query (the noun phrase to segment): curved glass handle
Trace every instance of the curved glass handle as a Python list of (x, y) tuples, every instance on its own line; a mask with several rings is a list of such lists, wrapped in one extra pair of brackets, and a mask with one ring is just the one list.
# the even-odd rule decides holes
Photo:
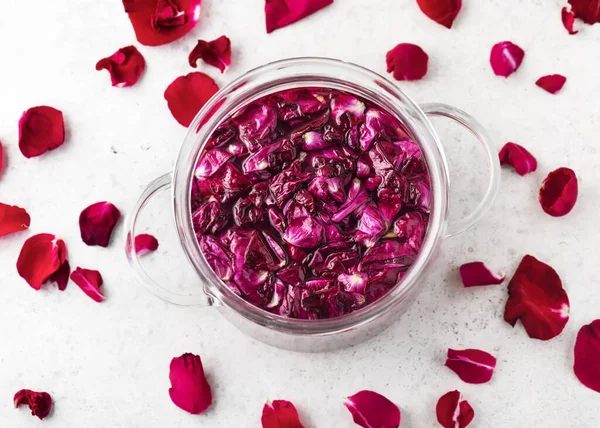
[(490, 137), (482, 125), (471, 116), (465, 112), (452, 106), (438, 103), (428, 103), (420, 106), (427, 116), (439, 116), (451, 119), (464, 127), (474, 135), (481, 144), (489, 164), (489, 181), (483, 197), (477, 206), (470, 214), (458, 221), (450, 223), (448, 226), (445, 237), (448, 238), (464, 232), (478, 222), (486, 213), (491, 206), (498, 192), (500, 184), (500, 168), (499, 159), (492, 147), (492, 142)]
[(173, 304), (183, 306), (211, 306), (215, 305), (215, 301), (212, 297), (202, 291), (200, 294), (184, 294), (173, 292), (157, 283), (145, 270), (139, 259), (135, 249), (135, 244), (136, 228), (140, 215), (150, 200), (158, 194), (171, 188), (171, 174), (166, 174), (150, 182), (142, 193), (128, 218), (127, 224), (126, 253), (129, 262), (131, 266), (135, 271), (141, 283), (149, 292), (166, 301)]

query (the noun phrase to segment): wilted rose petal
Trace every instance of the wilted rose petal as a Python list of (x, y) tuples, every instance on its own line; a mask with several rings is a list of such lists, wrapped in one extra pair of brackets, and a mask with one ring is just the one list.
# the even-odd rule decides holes
[(568, 0), (568, 1), (572, 8), (572, 13), (578, 18), (591, 25), (597, 22), (600, 22), (600, 0)]
[(169, 377), (171, 384), (169, 394), (174, 404), (184, 410), (192, 414), (202, 414), (212, 403), (212, 395), (210, 386), (206, 380), (200, 356), (189, 353), (185, 353), (179, 357), (173, 358), (170, 365), (170, 372)]
[(17, 269), (20, 276), (25, 279), (32, 288), (39, 290), (42, 284), (48, 280), (56, 271), (58, 271), (65, 261), (67, 256), (67, 250), (64, 241), (57, 239), (53, 234), (37, 234), (27, 239), (22, 248), (17, 261)]
[(19, 121), (19, 148), (23, 155), (27, 158), (35, 157), (43, 154), (48, 151), (55, 149), (63, 144), (65, 139), (64, 123), (62, 111), (46, 106), (39, 106), (31, 108), (24, 113)]
[(176, 120), (183, 126), (188, 127), (198, 112), (211, 97), (217, 92), (219, 88), (212, 78), (205, 74), (200, 72), (192, 72), (185, 76), (181, 76), (176, 79), (169, 85), (164, 94), (164, 98), (167, 100), (169, 109)]
[(121, 87), (128, 87), (134, 85), (139, 79), (145, 68), (145, 60), (141, 53), (133, 46), (127, 46), (119, 50), (109, 57), (101, 59), (96, 65), (96, 70), (107, 70), (111, 75), (112, 86)]
[(99, 202), (89, 206), (82, 211), (79, 218), (79, 224), (81, 237), (84, 243), (91, 246), (97, 245), (103, 247), (107, 247), (113, 230), (121, 215), (119, 209), (109, 202)]
[(515, 143), (507, 142), (499, 152), (500, 163), (503, 165), (508, 165), (513, 166), (515, 170), (519, 175), (523, 176), (537, 169), (537, 161), (535, 157), (523, 147)]
[(65, 260), (61, 267), (53, 274), (48, 278), (48, 281), (56, 283), (57, 286), (60, 291), (64, 291), (66, 288), (69, 280), (70, 272), (70, 266), (69, 261)]
[(450, 29), (462, 6), (462, 0), (417, 0), (417, 3), (422, 12), (432, 20)]
[(97, 271), (78, 267), (70, 274), (70, 279), (81, 288), (86, 295), (97, 302), (103, 302), (104, 297), (100, 290), (103, 283), (102, 275)]
[(490, 63), (495, 74), (499, 76), (507, 77), (517, 70), (522, 63), (525, 53), (520, 47), (509, 41), (504, 41), (493, 46), (490, 57)]
[(159, 244), (157, 240), (153, 235), (147, 234), (140, 234), (135, 237), (135, 251), (138, 256), (142, 256), (154, 251), (158, 248)]
[(14, 397), (14, 405), (16, 409), (21, 405), (28, 405), (31, 410), (31, 414), (38, 417), (41, 420), (48, 416), (52, 407), (52, 398), (47, 392), (38, 392), (26, 389), (24, 389), (17, 392)]
[(299, 419), (298, 413), (295, 407), (291, 402), (284, 400), (275, 400), (272, 402), (268, 402), (264, 405), (261, 420), (262, 428), (304, 428)]
[(527, 254), (521, 262), (508, 286), (509, 298), (506, 304), (504, 316), (505, 321), (514, 327), (519, 318), (529, 337), (544, 340), (549, 340), (562, 332), (569, 318), (570, 309), (568, 296), (562, 285), (560, 278), (554, 269)]
[(467, 287), (493, 285), (500, 284), (505, 280), (505, 275), (498, 275), (494, 273), (482, 262), (472, 262), (461, 265), (459, 269), (461, 278), (464, 286)]
[(401, 418), (401, 414), (400, 410), (395, 404), (385, 397), (373, 391), (363, 390), (349, 397), (345, 400), (344, 404), (352, 414), (354, 422), (358, 425), (364, 428), (381, 427), (392, 428), (396, 428), (400, 426)]
[(25, 230), (30, 226), (30, 217), (25, 209), (15, 206), (11, 206), (6, 204), (0, 203), (0, 237), (12, 233)]
[(569, 168), (563, 167), (551, 172), (550, 172), (542, 184), (539, 193), (539, 200), (542, 207), (545, 212), (552, 216), (557, 217), (563, 216), (569, 213), (573, 208), (577, 200), (578, 194), (578, 182), (575, 172)]
[(557, 74), (552, 74), (554, 75), (549, 75), (541, 77), (536, 81), (536, 85), (540, 87), (550, 93), (555, 94), (559, 92), (563, 87), (566, 82), (567, 78), (564, 76)]
[(266, 29), (268, 33), (291, 24), (304, 18), (333, 3), (333, 0), (265, 0), (265, 7)]
[(448, 349), (447, 358), (445, 365), (453, 371), (465, 382), (473, 384), (478, 384), (485, 383), (491, 380), (496, 366), (496, 358), (487, 352), (475, 349), (458, 350)]
[(574, 350), (574, 364), (573, 369), (575, 374), (582, 384), (591, 389), (600, 393), (600, 318), (590, 324), (582, 327), (578, 333)]
[(190, 64), (193, 68), (197, 68), (197, 61), (201, 59), (208, 64), (217, 68), (223, 73), (231, 63), (231, 43), (229, 38), (224, 35), (214, 40), (209, 42), (199, 39), (197, 44), (191, 52), (188, 59)]
[(467, 401), (462, 399), (462, 394), (456, 390), (447, 393), (439, 399), (436, 408), (436, 414), (438, 422), (445, 428), (466, 428), (474, 418), (474, 410)]
[(575, 15), (572, 11), (568, 11), (567, 7), (563, 7), (561, 12), (561, 16), (562, 22), (565, 28), (569, 33), (571, 35), (577, 34), (579, 32), (574, 30)]
[(394, 79), (401, 81), (407, 81), (418, 80), (422, 78), (426, 75), (428, 67), (428, 55), (419, 46), (408, 43), (400, 43), (386, 54), (387, 72), (393, 74)]

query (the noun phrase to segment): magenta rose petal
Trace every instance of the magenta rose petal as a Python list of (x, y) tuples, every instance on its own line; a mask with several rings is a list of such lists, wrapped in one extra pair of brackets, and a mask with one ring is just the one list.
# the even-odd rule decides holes
[(570, 35), (574, 35), (578, 33), (578, 31), (574, 30), (575, 14), (571, 11), (568, 10), (567, 7), (563, 7), (561, 11), (561, 17), (563, 25)]
[(555, 94), (559, 92), (563, 87), (566, 82), (567, 78), (564, 76), (557, 74), (548, 75), (541, 77), (536, 81), (536, 85), (550, 93)]
[(112, 85), (119, 88), (132, 86), (138, 81), (145, 68), (145, 59), (135, 46), (127, 46), (119, 50), (109, 57), (101, 59), (96, 65), (96, 70), (106, 70), (110, 73)]
[(428, 17), (439, 24), (451, 29), (454, 21), (461, 9), (462, 5), (462, 0), (417, 0), (417, 3), (422, 12)]
[(265, 0), (265, 6), (266, 32), (270, 33), (275, 30), (284, 27), (300, 20), (308, 16), (333, 3), (333, 0)]
[(103, 283), (102, 275), (97, 271), (78, 267), (71, 273), (70, 278), (75, 284), (79, 286), (84, 293), (93, 300), (99, 303), (103, 301), (104, 297), (100, 290)]
[(54, 274), (58, 271), (66, 260), (67, 254), (66, 246), (63, 240), (57, 239), (55, 235), (43, 233), (35, 235), (27, 239), (23, 245), (17, 261), (17, 270), (20, 276), (35, 290), (39, 290), (44, 283)]
[(428, 56), (423, 49), (416, 45), (408, 43), (401, 43), (396, 46), (386, 54), (387, 72), (392, 74), (395, 79), (401, 81), (408, 81), (419, 80), (426, 75), (428, 68)]
[(158, 249), (159, 244), (157, 239), (153, 235), (147, 234), (140, 234), (135, 237), (134, 243), (137, 256), (143, 256), (154, 251)]
[(96, 246), (107, 247), (113, 230), (121, 215), (119, 209), (109, 202), (99, 202), (89, 206), (82, 211), (79, 218), (80, 234), (84, 243), (90, 246)]
[(600, 22), (600, 0), (568, 0), (568, 2), (571, 6), (573, 15), (578, 18), (582, 20), (586, 23), (592, 25), (592, 24)]
[(466, 287), (481, 286), (501, 284), (505, 279), (505, 275), (498, 275), (493, 272), (482, 262), (472, 262), (461, 265), (459, 269), (461, 278), (464, 286)]
[(25, 209), (15, 206), (11, 206), (6, 204), (0, 203), (0, 237), (13, 233), (25, 230), (29, 228), (31, 219), (29, 215)]
[(587, 387), (595, 391), (600, 393), (600, 318), (589, 324), (584, 326), (579, 330), (576, 341), (574, 351), (574, 364), (573, 369), (575, 374), (581, 383)]
[(349, 397), (345, 400), (344, 404), (352, 414), (354, 422), (363, 428), (384, 427), (396, 428), (400, 426), (401, 418), (401, 414), (400, 410), (395, 404), (385, 397), (373, 391), (363, 390)]
[(200, 357), (190, 353), (185, 353), (179, 357), (173, 358), (170, 365), (170, 370), (169, 377), (171, 384), (169, 394), (174, 404), (180, 408), (192, 414), (200, 414), (206, 411), (212, 403), (212, 395), (211, 388), (206, 379)]
[(22, 405), (26, 405), (29, 406), (32, 415), (38, 417), (41, 421), (48, 416), (52, 408), (52, 397), (46, 392), (38, 392), (26, 389), (22, 389), (16, 393), (13, 400), (15, 408), (17, 408)]
[(219, 69), (223, 73), (231, 63), (231, 41), (227, 36), (223, 35), (216, 39), (209, 42), (200, 39), (189, 55), (188, 61), (191, 67), (196, 68), (198, 59), (202, 59), (206, 63)]
[(305, 428), (300, 421), (298, 413), (295, 407), (291, 402), (284, 400), (275, 400), (272, 402), (268, 402), (264, 405), (261, 420), (262, 428)]
[(462, 395), (459, 391), (455, 390), (447, 393), (440, 398), (436, 406), (436, 414), (438, 422), (445, 428), (465, 428), (470, 424), (474, 417), (474, 410), (466, 400), (463, 400)]
[(563, 216), (569, 213), (573, 208), (577, 200), (578, 194), (578, 182), (575, 172), (569, 168), (563, 167), (549, 173), (542, 185), (539, 192), (539, 200), (542, 207), (545, 212), (552, 216), (557, 217)]
[(493, 46), (490, 56), (490, 63), (495, 74), (499, 76), (507, 77), (516, 71), (522, 63), (525, 53), (519, 46), (509, 41), (504, 41)]
[(205, 74), (200, 72), (192, 72), (185, 76), (181, 76), (174, 80), (165, 90), (164, 97), (173, 116), (181, 125), (188, 127), (196, 115), (208, 100), (217, 92), (219, 88), (212, 78)]
[(69, 280), (70, 272), (70, 267), (69, 263), (66, 259), (65, 261), (57, 271), (49, 277), (48, 281), (56, 283), (57, 286), (60, 291), (64, 291), (66, 288)]
[(537, 161), (535, 157), (522, 146), (511, 142), (509, 142), (504, 145), (499, 153), (499, 156), (501, 165), (511, 165), (519, 175), (523, 176), (531, 172), (537, 171)]
[(490, 381), (493, 375), (496, 365), (496, 358), (487, 352), (475, 349), (458, 350), (448, 349), (447, 358), (445, 365), (453, 371), (466, 383), (477, 384), (486, 383)]
[(28, 158), (39, 156), (62, 145), (65, 139), (64, 121), (62, 112), (52, 107), (44, 106), (38, 106), (31, 108), (24, 113), (19, 121), (19, 148), (23, 155)]

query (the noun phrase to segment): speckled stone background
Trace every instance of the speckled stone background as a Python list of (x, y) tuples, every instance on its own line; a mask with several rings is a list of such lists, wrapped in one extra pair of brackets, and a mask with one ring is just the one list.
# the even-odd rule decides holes
[[(380, 391), (402, 407), (402, 428), (436, 427), (435, 402), (447, 390), (460, 389), (476, 410), (473, 428), (597, 428), (600, 424), (600, 395), (581, 386), (572, 372), (572, 351), (578, 327), (600, 317), (600, 283), (598, 279), (598, 247), (600, 112), (600, 26), (582, 26), (580, 34), (570, 37), (560, 23), (561, 0), (467, 0), (451, 32), (424, 17), (413, 0), (342, 0), (301, 22), (269, 35), (264, 32), (263, 0), (204, 0), (200, 25), (183, 40), (157, 48), (139, 46), (119, 0), (3, 2), (0, 18), (0, 136), (9, 162), (0, 180), (0, 201), (26, 207), (33, 218), (30, 231), (0, 240), (0, 427), (93, 428), (258, 427), (263, 403), (268, 399), (292, 399), (308, 428), (354, 427), (342, 399), (364, 388)], [(508, 140), (523, 144), (538, 156), (539, 170), (525, 178), (503, 169), (501, 193), (486, 219), (468, 232), (446, 242), (415, 304), (398, 323), (375, 339), (353, 348), (327, 354), (307, 355), (272, 349), (239, 333), (214, 310), (171, 306), (150, 295), (136, 282), (123, 253), (124, 225), (120, 223), (109, 249), (85, 246), (78, 237), (77, 217), (82, 209), (94, 201), (111, 200), (127, 214), (146, 183), (170, 169), (185, 131), (170, 115), (162, 92), (173, 79), (190, 71), (186, 57), (198, 38), (211, 39), (226, 33), (234, 43), (233, 66), (222, 76), (215, 68), (199, 67), (223, 84), (262, 63), (286, 57), (315, 55), (337, 57), (385, 73), (384, 53), (399, 42), (415, 42), (430, 54), (429, 74), (420, 82), (399, 84), (418, 102), (441, 101), (473, 113), (493, 135), (498, 149)], [(526, 252), (552, 265), (560, 274), (571, 298), (572, 316), (562, 335), (546, 343), (529, 339), (520, 325), (513, 329), (501, 320), (506, 296), (505, 286), (463, 290), (455, 269), (464, 262), (481, 259), (510, 274)], [(52, 232), (67, 240), (70, 264), (101, 270), (105, 280), (106, 302), (95, 304), (72, 283), (64, 294), (51, 287), (36, 293), (16, 274), (15, 263), (24, 238), (39, 232)], [(214, 391), (214, 405), (205, 416), (191, 416), (174, 406), (167, 395), (169, 359), (186, 351), (201, 354)], [(63, 147), (39, 158), (27, 160), (17, 150), (17, 122), (24, 109), (44, 103), (64, 110), (69, 139)], [(439, 129), (450, 154), (456, 215), (476, 196), (484, 167), (471, 140), (460, 138), (451, 126)], [(544, 214), (537, 203), (537, 190), (548, 171), (564, 165), (572, 167), (580, 178), (580, 198), (572, 214), (558, 220)], [(491, 384), (467, 386), (443, 365), (446, 348), (482, 347), (499, 357), (497, 370)], [(132, 89), (111, 88), (108, 73), (93, 70), (97, 60), (128, 44), (136, 44), (147, 60), (148, 68), (141, 81)], [(527, 51), (522, 68), (507, 80), (494, 76), (487, 61), (493, 43), (511, 39)], [(56, 402), (52, 417), (41, 422), (27, 414), (27, 409), (12, 410), (12, 395), (21, 387), (49, 391)], [(538, 76), (559, 72), (569, 77), (563, 92), (553, 97), (533, 85)], [(175, 253), (164, 246), (156, 258), (174, 285), (180, 282)], [(170, 240), (168, 218), (156, 214), (148, 224), (163, 242)]]

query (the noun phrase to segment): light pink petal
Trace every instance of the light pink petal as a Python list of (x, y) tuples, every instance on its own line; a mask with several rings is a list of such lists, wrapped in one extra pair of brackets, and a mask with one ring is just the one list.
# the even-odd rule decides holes
[(456, 390), (447, 393), (439, 399), (436, 408), (436, 414), (438, 422), (445, 428), (466, 428), (474, 418), (474, 410), (467, 401), (462, 399), (462, 394)]
[(490, 56), (490, 63), (495, 74), (499, 76), (507, 77), (517, 70), (522, 63), (525, 53), (520, 47), (509, 41), (504, 41), (493, 46)]
[(157, 240), (153, 235), (147, 234), (140, 234), (135, 237), (135, 248), (137, 256), (142, 256), (154, 251), (158, 248), (159, 244)]
[(261, 420), (262, 428), (304, 428), (299, 419), (298, 413), (295, 407), (291, 402), (284, 400), (275, 400), (272, 402), (268, 402), (264, 405)]
[(540, 87), (550, 93), (555, 94), (559, 92), (563, 87), (566, 82), (567, 78), (564, 76), (557, 74), (548, 75), (541, 77), (536, 81), (536, 85)]
[(499, 153), (500, 163), (503, 165), (512, 165), (517, 173), (522, 176), (537, 170), (537, 160), (532, 154), (523, 147), (515, 143), (507, 142), (503, 147)]
[(574, 30), (575, 15), (572, 11), (568, 11), (567, 7), (563, 7), (561, 12), (561, 16), (562, 22), (565, 28), (569, 33), (571, 35), (573, 35), (578, 33), (578, 31)]
[(212, 403), (212, 396), (211, 387), (206, 380), (200, 356), (189, 353), (185, 353), (179, 357), (173, 358), (170, 365), (170, 370), (169, 377), (171, 384), (169, 394), (174, 404), (184, 410), (192, 414), (200, 414), (207, 410)]
[(574, 364), (573, 369), (575, 374), (582, 384), (591, 389), (600, 393), (600, 318), (587, 325), (583, 326), (578, 333), (574, 350)]
[(400, 410), (395, 404), (385, 397), (373, 391), (363, 390), (349, 397), (345, 400), (344, 404), (352, 414), (354, 422), (358, 425), (364, 428), (383, 427), (395, 428), (399, 427), (401, 420), (401, 414)]
[(81, 288), (83, 292), (96, 302), (102, 302), (104, 298), (103, 294), (100, 291), (103, 281), (101, 274), (95, 270), (89, 270), (78, 267), (70, 274), (70, 279)]
[(542, 207), (545, 212), (552, 216), (557, 217), (563, 216), (569, 213), (575, 205), (578, 195), (578, 184), (577, 177), (574, 171), (569, 168), (563, 167), (549, 173), (542, 185), (539, 192), (539, 200)]
[(473, 384), (478, 384), (485, 383), (491, 380), (496, 366), (496, 358), (487, 352), (475, 349), (458, 350), (448, 349), (447, 358), (445, 365), (453, 371), (465, 382)]
[(98, 245), (96, 246), (107, 247), (113, 230), (121, 216), (120, 212), (116, 206), (109, 202), (99, 202), (89, 206), (82, 211), (79, 218), (80, 234), (84, 243), (91, 246)]
[(423, 49), (416, 45), (408, 43), (401, 43), (396, 46), (386, 54), (387, 72), (393, 74), (394, 79), (401, 81), (408, 81), (419, 80), (426, 75), (428, 68), (428, 55)]
[(461, 278), (464, 286), (467, 287), (493, 285), (500, 284), (505, 280), (505, 275), (499, 275), (494, 273), (482, 262), (472, 262), (461, 265), (459, 269)]

